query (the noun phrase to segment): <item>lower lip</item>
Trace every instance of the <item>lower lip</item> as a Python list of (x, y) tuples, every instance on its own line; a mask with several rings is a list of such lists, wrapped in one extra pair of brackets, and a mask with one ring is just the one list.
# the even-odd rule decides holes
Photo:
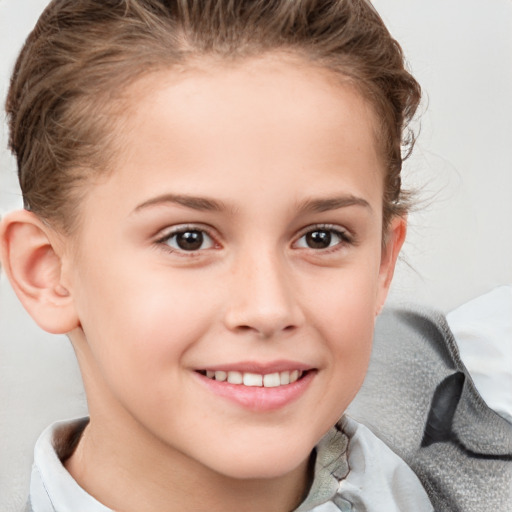
[(315, 371), (308, 371), (302, 378), (293, 383), (287, 385), (276, 387), (254, 387), (235, 384), (231, 384), (226, 381), (217, 381), (196, 373), (201, 382), (212, 392), (217, 395), (227, 399), (245, 408), (258, 412), (274, 411), (282, 408), (300, 398), (305, 392), (312, 381), (316, 373)]

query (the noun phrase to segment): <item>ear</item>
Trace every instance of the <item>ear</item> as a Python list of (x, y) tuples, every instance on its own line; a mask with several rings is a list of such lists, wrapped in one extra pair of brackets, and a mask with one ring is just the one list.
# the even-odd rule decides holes
[(25, 308), (39, 326), (47, 332), (59, 334), (67, 333), (78, 326), (78, 318), (75, 311), (72, 297), (61, 281), (62, 273), (62, 261), (59, 249), (60, 238), (55, 231), (40, 221), (38, 217), (25, 209), (7, 214), (0, 225), (0, 256), (6, 273), (15, 292)]
[(399, 253), (405, 240), (407, 229), (407, 221), (405, 217), (394, 217), (391, 222), (384, 239), (379, 272), (379, 285), (377, 301), (378, 307), (376, 315), (380, 313), (386, 299), (391, 284)]

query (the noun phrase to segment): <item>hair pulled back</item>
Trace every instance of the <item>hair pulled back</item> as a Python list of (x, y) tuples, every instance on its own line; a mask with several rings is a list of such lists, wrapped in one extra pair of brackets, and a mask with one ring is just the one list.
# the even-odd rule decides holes
[(85, 184), (97, 170), (106, 170), (115, 154), (115, 138), (113, 127), (113, 106), (130, 84), (148, 73), (180, 65), (186, 66), (192, 59), (211, 56), (234, 60), (246, 58), (273, 51), (293, 52), (348, 79), (373, 106), (379, 120), (378, 139), (385, 161), (383, 225), (394, 215), (403, 215), (407, 209), (406, 195), (401, 190), (401, 162), (412, 148), (414, 138), (406, 129), (420, 101), (420, 87), (405, 67), (401, 48), (391, 36), (369, 1), (363, 0), (54, 0), (47, 7), (27, 40), (15, 65), (6, 104), (10, 133), (9, 145), (17, 159), (19, 179), (26, 208), (65, 231), (71, 231), (76, 223), (77, 206)]

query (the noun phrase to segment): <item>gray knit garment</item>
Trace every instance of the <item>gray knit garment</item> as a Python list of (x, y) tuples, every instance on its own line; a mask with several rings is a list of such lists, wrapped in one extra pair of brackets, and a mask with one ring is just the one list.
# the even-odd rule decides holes
[(368, 427), (410, 465), (422, 482), (437, 512), (512, 512), (512, 425), (489, 408), (481, 398), (460, 358), (456, 343), (443, 315), (433, 312), (394, 310), (384, 311), (377, 323), (373, 352), (369, 370), (363, 386), (349, 409), (349, 414)]

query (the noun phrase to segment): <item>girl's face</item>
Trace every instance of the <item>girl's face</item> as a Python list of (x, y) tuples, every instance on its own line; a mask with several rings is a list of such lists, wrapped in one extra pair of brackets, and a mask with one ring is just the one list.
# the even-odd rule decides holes
[[(82, 224), (64, 258), (63, 280), (72, 295), (79, 326), (72, 334), (87, 389), (93, 427), (125, 451), (174, 457), (233, 478), (254, 478), (284, 475), (303, 463), (318, 440), (339, 418), (362, 383), (369, 359), (375, 317), (384, 300), (404, 231), (403, 220), (394, 220), (384, 252), (382, 248), (383, 167), (375, 141), (373, 110), (352, 88), (325, 71), (288, 57), (272, 56), (233, 65), (205, 65), (178, 76), (172, 70), (144, 80), (132, 88), (130, 109), (118, 130), (123, 151), (111, 174), (90, 187), (82, 205)], [(129, 436), (136, 436), (136, 443), (124, 445)]]

